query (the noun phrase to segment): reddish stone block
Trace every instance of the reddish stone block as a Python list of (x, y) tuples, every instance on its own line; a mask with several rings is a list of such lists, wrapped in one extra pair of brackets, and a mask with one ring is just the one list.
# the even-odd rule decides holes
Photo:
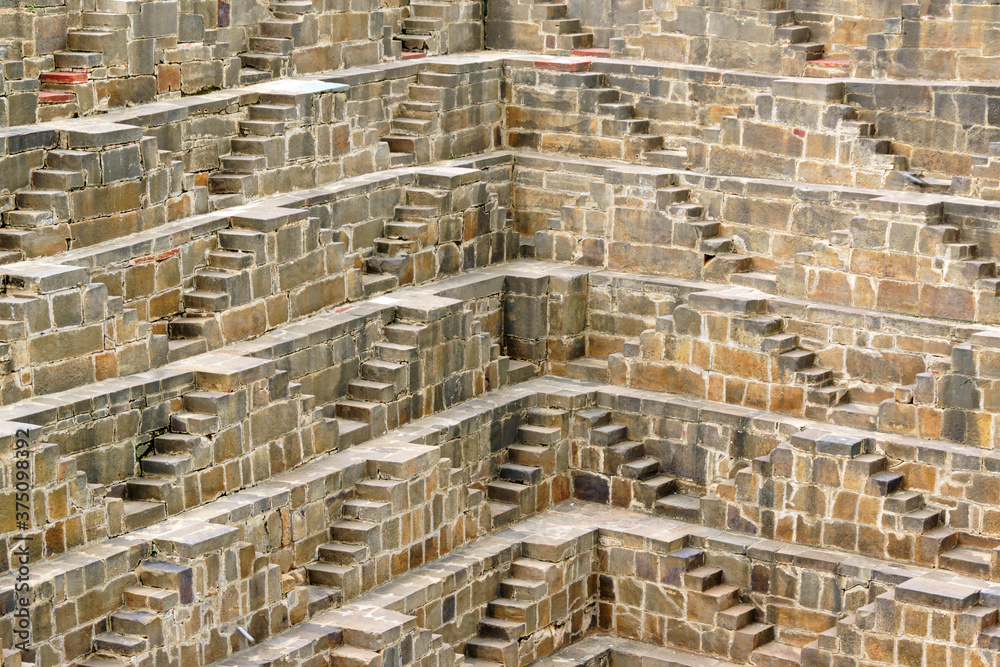
[(41, 83), (50, 83), (69, 84), (84, 83), (89, 80), (89, 71), (56, 71), (44, 73), (39, 76)]
[(40, 91), (38, 94), (38, 104), (55, 104), (71, 102), (76, 99), (76, 95), (73, 93), (50, 91)]
[(590, 70), (591, 60), (571, 59), (573, 60), (551, 61), (535, 61), (534, 65), (536, 69), (565, 72), (586, 72)]
[(571, 55), (575, 56), (590, 57), (610, 57), (610, 50), (605, 48), (582, 48), (580, 49), (575, 49), (571, 50)]

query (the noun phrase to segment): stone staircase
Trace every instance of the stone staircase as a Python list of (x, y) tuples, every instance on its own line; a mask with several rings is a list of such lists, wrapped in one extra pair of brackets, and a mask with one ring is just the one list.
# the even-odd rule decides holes
[(155, 437), (148, 454), (139, 458), (141, 476), (129, 480), (124, 484), (125, 528), (131, 530), (149, 525), (168, 516), (172, 516), (185, 509), (184, 488), (184, 476), (212, 465), (214, 456), (211, 438), (224, 427), (218, 414), (220, 404), (224, 403), (228, 395), (220, 392), (192, 392), (184, 396), (181, 411), (171, 416), (170, 431)]
[(550, 582), (554, 585), (560, 578), (559, 564), (526, 558), (518, 558), (511, 563), (510, 576), (500, 582), (500, 597), (488, 603), (485, 617), (480, 622), (477, 635), (464, 644), (465, 665), (472, 667), (518, 667), (521, 663), (519, 657), (519, 639), (532, 633), (544, 624), (544, 616), (539, 615), (541, 603), (549, 593)]
[[(263, 94), (261, 98), (261, 103), (249, 106), (246, 119), (239, 122), (240, 137), (231, 139), (230, 154), (221, 158), (221, 169), (208, 177), (210, 210), (217, 210), (240, 205), (262, 194), (260, 171), (286, 166), (286, 132), (297, 124), (300, 114), (293, 97), (276, 94)], [(289, 149), (287, 158), (294, 159), (297, 154)]]
[(348, 397), (334, 403), (334, 416), (338, 422), (340, 436), (352, 439), (356, 436), (360, 441), (379, 435), (408, 421), (405, 417), (400, 422), (398, 410), (388, 410), (389, 406), (417, 387), (410, 387), (410, 363), (416, 361), (422, 336), (429, 329), (417, 325), (394, 322), (384, 327), (385, 340), (374, 343), (373, 357), (361, 363), (359, 377), (348, 383)]
[(94, 635), (92, 652), (85, 658), (75, 663), (77, 667), (122, 667), (141, 664), (145, 661), (151, 661), (157, 648), (163, 646), (165, 641), (165, 625), (173, 622), (173, 610), (179, 605), (191, 604), (194, 600), (192, 584), (195, 575), (191, 567), (164, 562), (147, 561), (138, 567), (140, 585), (126, 589), (123, 594), (124, 607), (110, 614), (107, 625), (107, 631)]
[(390, 122), (390, 133), (381, 139), (390, 146), (390, 167), (400, 167), (431, 162), (437, 159), (431, 140), (431, 136), (441, 131), (441, 114), (457, 109), (458, 101), (452, 86), (457, 85), (460, 79), (458, 75), (439, 70), (441, 65), (433, 64), (419, 72), (415, 82), (409, 85), (406, 100), (400, 103), (398, 112)]
[(312, 0), (271, 0), (268, 6), (272, 17), (259, 22), (259, 35), (249, 38), (249, 52), (240, 55), (242, 66), (239, 81), (240, 85), (248, 85), (295, 74), (292, 59), (292, 50), (315, 45), (319, 38), (319, 25)]
[(458, 19), (459, 3), (441, 2), (434, 0), (424, 0), (419, 2), (411, 2), (409, 6), (409, 17), (402, 19), (402, 33), (393, 38), (401, 43), (403, 54), (438, 55), (448, 53), (446, 24)]
[(744, 600), (738, 587), (726, 583), (725, 571), (720, 567), (706, 564), (705, 553), (700, 549), (685, 546), (666, 555), (668, 584), (681, 587), (686, 603), (688, 620), (714, 629), (720, 635), (714, 645), (737, 663), (748, 663), (764, 667), (786, 667), (783, 663), (773, 661), (772, 656), (793, 653), (795, 649), (777, 641), (775, 627), (762, 621), (760, 611), (752, 604)]
[(68, 222), (70, 218), (69, 192), (82, 189), (89, 184), (93, 185), (99, 178), (98, 155), (87, 151), (63, 150), (52, 150), (47, 152), (44, 167), (32, 171), (30, 188), (18, 191), (15, 196), (15, 208), (4, 214), (5, 227), (17, 229), (30, 230)]
[(556, 445), (564, 436), (563, 425), (566, 411), (547, 408), (532, 408), (526, 412), (526, 422), (518, 426), (518, 441), (507, 448), (508, 461), (499, 467), (496, 478), (486, 485), (487, 506), (495, 529), (535, 513), (537, 506), (537, 487), (542, 480), (551, 477), (556, 471)]
[(805, 387), (805, 413), (807, 417), (831, 422), (840, 425), (866, 429), (876, 429), (878, 417), (878, 403), (893, 396), (892, 390), (873, 386), (865, 387), (858, 383), (851, 387), (836, 381), (833, 369), (820, 364), (815, 353), (802, 347), (800, 337), (796, 334), (784, 332), (784, 320), (779, 317), (771, 317), (766, 324), (768, 334), (762, 339), (763, 349), (775, 355), (779, 375), (783, 380)]
[(548, 15), (555, 14), (562, 14), (554, 18), (545, 18), (540, 20), (541, 34), (544, 41), (544, 53), (551, 55), (570, 55), (575, 50), (592, 48), (594, 44), (594, 33), (583, 31), (580, 19), (569, 18), (567, 12), (569, 3), (540, 1), (535, 3), (531, 10), (536, 12), (536, 8), (541, 7), (540, 13)]
[(631, 497), (645, 509), (675, 519), (697, 523), (700, 517), (700, 498), (679, 493), (675, 479), (661, 472), (659, 461), (648, 454), (644, 443), (629, 439), (626, 425), (612, 423), (610, 411), (595, 408), (580, 415), (589, 427), (589, 444), (599, 452), (602, 463), (600, 472), (610, 477), (621, 477), (631, 481), (632, 489)]
[[(356, 484), (356, 498), (344, 502), (341, 519), (330, 526), (330, 542), (318, 546), (317, 561), (305, 568), (309, 584), (320, 589), (315, 592), (326, 596), (331, 606), (338, 606), (346, 599), (353, 599), (365, 589), (361, 570), (366, 563), (370, 563), (390, 545), (382, 543), (383, 526), (393, 518), (393, 506), (391, 500), (398, 491), (406, 492), (406, 482), (399, 480), (368, 480)], [(368, 588), (375, 583), (373, 578), (367, 584)]]

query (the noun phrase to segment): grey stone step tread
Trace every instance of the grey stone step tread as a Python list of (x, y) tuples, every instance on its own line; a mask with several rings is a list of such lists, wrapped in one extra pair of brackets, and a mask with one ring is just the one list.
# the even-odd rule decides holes
[(674, 493), (657, 500), (657, 504), (665, 506), (674, 507), (691, 510), (699, 509), (702, 501), (699, 497), (684, 495), (685, 494)]
[(751, 656), (751, 662), (755, 662), (754, 657), (756, 655), (767, 656), (769, 659), (768, 666), (781, 667), (785, 665), (801, 665), (801, 648), (777, 641), (772, 641), (756, 649)]
[(991, 551), (963, 545), (941, 553), (939, 557), (959, 561), (971, 564), (987, 566), (991, 563), (992, 557)]
[(504, 503), (500, 503), (495, 501), (488, 501), (487, 505), (492, 516), (496, 516), (511, 511), (517, 511), (517, 506)]
[[(118, 660), (105, 657), (96, 657), (91, 657), (75, 662), (76, 667), (127, 667), (127, 663)], [(22, 662), (22, 667), (25, 667), (26, 663)]]
[(124, 513), (127, 515), (133, 515), (142, 513), (148, 511), (154, 511), (160, 508), (164, 508), (164, 503), (152, 501), (125, 500), (123, 504), (124, 506)]

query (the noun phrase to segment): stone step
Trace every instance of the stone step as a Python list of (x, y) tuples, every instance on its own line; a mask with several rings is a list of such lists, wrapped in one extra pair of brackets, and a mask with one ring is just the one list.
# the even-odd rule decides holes
[(343, 519), (332, 523), (330, 531), (333, 541), (340, 542), (346, 544), (366, 545), (370, 548), (380, 544), (381, 534), (381, 528), (379, 524), (373, 522), (348, 519)]
[(521, 424), (518, 428), (518, 440), (522, 443), (532, 445), (544, 445), (546, 446), (556, 444), (562, 437), (562, 432), (560, 428), (534, 425), (535, 424)]
[(91, 69), (102, 66), (103, 58), (103, 54), (99, 52), (77, 51), (62, 51), (53, 54), (53, 63), (56, 68), (61, 69)]
[(985, 579), (989, 579), (992, 571), (993, 557), (993, 551), (965, 545), (961, 545), (941, 553), (938, 558), (938, 567), (956, 573)]
[(126, 531), (131, 531), (150, 526), (166, 518), (166, 508), (165, 504), (161, 502), (134, 500), (126, 500), (124, 503), (124, 526)]
[(250, 51), (255, 53), (287, 56), (291, 54), (293, 50), (293, 43), (290, 38), (276, 37), (262, 37), (256, 36), (249, 39), (249, 45)]
[[(588, 48), (593, 46), (594, 37), (593, 33), (572, 33), (551, 35), (547, 37), (554, 37), (554, 48), (561, 51), (570, 51), (574, 49)], [(546, 47), (549, 48), (549, 40), (546, 38)]]
[(487, 503), (491, 521), (491, 526), (493, 530), (508, 525), (517, 519), (520, 512), (519, 505), (493, 501)]
[(350, 565), (365, 562), (371, 556), (367, 546), (358, 544), (347, 544), (339, 542), (330, 542), (319, 546), (318, 552), (318, 558), (324, 561), (340, 565)]
[(316, 562), (305, 567), (307, 577), (309, 584), (332, 588), (343, 589), (351, 584), (351, 579), (360, 577), (356, 567), (323, 562)]
[(351, 381), (348, 385), (348, 394), (353, 397), (361, 401), (369, 402), (386, 403), (391, 401), (396, 397), (397, 393), (393, 384), (368, 380), (359, 379)]
[(185, 310), (197, 313), (223, 312), (229, 309), (231, 305), (231, 297), (229, 292), (201, 290), (194, 290), (183, 293), (183, 302)]
[(404, 117), (398, 117), (391, 120), (391, 130), (393, 134), (400, 135), (412, 135), (419, 136), (426, 135), (433, 131), (436, 121), (429, 119), (410, 118)]
[(727, 630), (738, 630), (744, 628), (755, 620), (757, 611), (753, 605), (749, 604), (737, 604), (727, 609), (720, 611), (717, 617), (717, 622), (720, 627)]
[(513, 505), (517, 507), (521, 506), (522, 497), (531, 488), (523, 484), (519, 484), (503, 481), (493, 481), (487, 484), (486, 490), (488, 499), (494, 501), (505, 504)]
[(301, 14), (314, 13), (315, 11), (312, 0), (284, 0), (276, 1), (272, 0), (270, 7), (272, 12), (284, 14)]
[(177, 591), (139, 585), (125, 590), (124, 595), (125, 606), (130, 609), (141, 610), (148, 610), (159, 613), (167, 612), (175, 607), (179, 602), (179, 595)]
[(628, 436), (628, 431), (626, 426), (619, 424), (609, 424), (592, 428), (589, 433), (589, 439), (590, 443), (597, 446), (608, 447), (615, 445), (626, 440)]
[(209, 176), (208, 181), (209, 191), (214, 194), (236, 194), (240, 195), (245, 199), (255, 197), (258, 193), (258, 180), (255, 174), (238, 174), (216, 173)]
[(209, 464), (212, 459), (212, 448), (210, 442), (205, 438), (199, 435), (176, 433), (164, 433), (154, 438), (154, 451), (162, 455), (171, 455), (186, 454), (191, 458), (195, 468), (199, 469)]
[(114, 611), (110, 616), (111, 630), (119, 634), (146, 638), (151, 646), (157, 646), (163, 644), (162, 621), (159, 615), (146, 610)]
[(367, 273), (362, 275), (361, 279), (362, 285), (362, 291), (365, 298), (370, 298), (391, 291), (397, 287), (399, 282), (396, 276), (392, 274)]
[(528, 361), (516, 360), (510, 360), (508, 368), (508, 384), (515, 384), (529, 380), (537, 376), (538, 370), (535, 365)]
[(641, 480), (649, 479), (658, 475), (660, 464), (658, 460), (650, 457), (645, 457), (621, 465), (620, 470), (621, 476), (632, 479)]
[(511, 462), (518, 465), (541, 468), (544, 477), (555, 473), (556, 452), (554, 448), (538, 445), (518, 444), (508, 446), (508, 455)]
[(85, 187), (85, 174), (80, 171), (70, 171), (47, 169), (35, 169), (31, 175), (31, 179), (32, 187), (41, 190), (59, 190), (66, 191), (78, 189)]
[(712, 566), (700, 566), (689, 570), (684, 573), (684, 584), (686, 588), (700, 592), (704, 592), (722, 585), (724, 578), (724, 573), (721, 568)]
[(391, 168), (411, 166), (416, 164), (416, 157), (414, 153), (396, 152), (390, 152), (390, 160), (389, 164)]
[(239, 122), (239, 129), (241, 136), (281, 136), (285, 134), (286, 126), (285, 122), (273, 120), (243, 120)]
[(330, 609), (338, 608), (342, 605), (344, 598), (343, 590), (336, 588), (314, 585), (308, 585), (307, 590), (308, 597), (307, 608), (308, 616), (311, 618), (321, 613)]
[(874, 496), (888, 496), (902, 489), (905, 477), (902, 474), (890, 472), (882, 472), (870, 477), (867, 486), (867, 492)]
[(252, 268), (255, 264), (255, 259), (253, 253), (222, 249), (210, 251), (207, 255), (208, 266), (225, 271), (232, 271), (236, 272)]
[(559, 19), (545, 20), (541, 22), (541, 32), (549, 34), (557, 34), (559, 35), (580, 33), (582, 27), (579, 19), (567, 18), (557, 18)]
[(206, 340), (197, 338), (195, 339), (186, 339), (168, 340), (168, 362), (173, 362), (178, 361), (207, 352), (209, 348)]
[(245, 67), (240, 70), (239, 77), (239, 84), (242, 86), (247, 86), (272, 80), (274, 78), (271, 72), (252, 69)]
[(389, 519), (392, 515), (392, 502), (369, 499), (354, 498), (345, 502), (342, 509), (343, 516), (345, 520), (366, 522), (379, 524)]
[(404, 33), (410, 34), (427, 35), (444, 28), (444, 21), (437, 18), (420, 18), (412, 17), (403, 19), (402, 26)]
[(902, 527), (905, 531), (913, 533), (922, 534), (939, 526), (942, 520), (942, 515), (941, 511), (929, 508), (923, 508), (903, 515), (902, 520)]
[(638, 484), (633, 487), (634, 496), (642, 505), (648, 509), (652, 509), (658, 500), (675, 492), (676, 486), (676, 480), (670, 477), (662, 475), (657, 475), (643, 480)]
[(338, 401), (335, 406), (335, 416), (339, 418), (370, 424), (373, 417), (373, 413), (377, 410), (382, 409), (382, 403), (347, 399)]
[(622, 441), (607, 447), (604, 454), (605, 462), (605, 473), (611, 475), (619, 473), (622, 466), (645, 457), (645, 448), (642, 443), (631, 441)]
[(758, 667), (802, 667), (801, 648), (776, 641), (771, 641), (758, 648), (751, 654), (750, 663)]
[(526, 625), (522, 622), (515, 621), (487, 616), (479, 624), (478, 634), (483, 638), (490, 639), (495, 639), (505, 641), (516, 641), (523, 636), (526, 630)]
[(847, 403), (832, 408), (829, 415), (829, 420), (833, 423), (838, 425), (869, 430), (875, 430), (878, 420), (878, 407), (876, 406), (854, 403)]
[(687, 150), (677, 150), (665, 149), (661, 150), (648, 151), (643, 154), (643, 162), (650, 165), (674, 169), (686, 169), (687, 165)]
[(735, 273), (731, 274), (729, 280), (731, 284), (743, 286), (758, 290), (770, 294), (777, 294), (777, 278), (775, 272), (759, 271), (749, 271), (747, 272)]
[(105, 632), (94, 637), (94, 651), (106, 652), (121, 656), (130, 656), (137, 655), (144, 652), (149, 648), (146, 639), (142, 637), (123, 635), (112, 632)]
[(547, 595), (548, 589), (548, 584), (544, 581), (529, 579), (523, 579), (511, 577), (500, 581), (500, 593), (501, 597), (511, 600), (520, 600), (530, 602), (539, 602)]
[[(130, 500), (159, 504), (166, 500), (175, 485), (173, 480), (162, 478), (137, 477), (126, 481), (126, 497)], [(135, 511), (143, 510), (143, 506), (134, 506)]]
[(371, 359), (361, 364), (361, 375), (363, 379), (383, 383), (392, 384), (398, 392), (404, 391), (407, 387), (409, 376), (409, 369), (408, 365), (381, 359)]
[(502, 480), (513, 483), (522, 484), (536, 484), (540, 483), (543, 477), (543, 472), (542, 468), (534, 466), (526, 466), (514, 463), (508, 463), (501, 466), (498, 473), (498, 477)]
[(356, 445), (368, 440), (371, 438), (371, 427), (369, 423), (345, 418), (337, 418), (338, 428), (338, 441), (342, 448)]
[(529, 601), (499, 598), (491, 601), (487, 603), (487, 613), (489, 617), (523, 623), (529, 618), (533, 617), (533, 613), (537, 608), (537, 604)]
[(267, 162), (262, 155), (227, 155), (220, 160), (222, 167), (222, 171), (234, 174), (251, 174), (266, 168)]
[(437, 219), (440, 215), (439, 208), (427, 206), (399, 205), (395, 207), (394, 212), (396, 220), (401, 221), (424, 222)]
[(170, 455), (154, 454), (143, 458), (140, 462), (140, 469), (144, 475), (168, 478), (177, 478), (194, 469), (192, 456), (186, 455)]
[(912, 491), (900, 490), (889, 494), (885, 497), (883, 506), (885, 511), (900, 514), (904, 514), (918, 510), (924, 507), (924, 499), (922, 494)]
[(610, 380), (606, 358), (595, 358), (585, 357), (566, 362), (564, 368), (564, 375), (569, 378), (606, 383)]
[(501, 640), (478, 637), (474, 637), (465, 643), (465, 654), (477, 660), (484, 660), (499, 663), (507, 667), (518, 667), (518, 646), (516, 641)]
[(695, 523), (699, 521), (701, 515), (700, 498), (674, 493), (662, 498), (656, 501), (655, 506), (657, 513), (679, 520)]
[(376, 358), (383, 360), (398, 363), (407, 363), (419, 357), (420, 349), (416, 346), (381, 341), (374, 344)]

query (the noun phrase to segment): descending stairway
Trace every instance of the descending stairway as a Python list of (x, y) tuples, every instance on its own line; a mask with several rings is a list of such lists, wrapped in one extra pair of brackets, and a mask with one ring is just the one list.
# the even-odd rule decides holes
[(518, 426), (518, 441), (507, 448), (508, 461), (499, 467), (497, 478), (486, 485), (487, 503), (494, 529), (533, 514), (536, 509), (537, 485), (544, 479), (552, 476), (556, 469), (556, 451), (554, 446), (564, 437), (562, 422), (566, 411), (546, 408), (532, 408), (526, 412), (526, 422)]
[(194, 601), (190, 586), (180, 582), (189, 582), (193, 579), (192, 568), (171, 563), (145, 562), (138, 569), (140, 585), (125, 590), (123, 608), (111, 613), (108, 618), (107, 631), (94, 635), (92, 653), (74, 664), (78, 667), (124, 667), (141, 663), (141, 659), (152, 660), (152, 651), (164, 645), (165, 637), (164, 625), (172, 620), (172, 610), (180, 604), (189, 604)]
[(259, 171), (285, 166), (285, 134), (298, 119), (298, 107), (279, 94), (262, 95), (262, 103), (249, 106), (247, 118), (239, 123), (240, 136), (232, 139), (230, 155), (221, 157), (221, 170), (208, 178), (210, 210), (216, 210), (240, 205), (261, 194)]
[[(251, 248), (264, 246), (264, 234), (250, 230), (228, 229), (219, 233), (219, 248), (208, 252), (206, 257), (207, 265), (194, 270), (191, 287), (185, 290), (182, 296), (184, 313), (170, 319), (167, 326), (168, 344), (168, 359), (173, 362), (219, 347), (222, 343), (221, 327), (216, 315), (234, 307), (249, 303), (255, 296), (252, 289), (251, 275), (257, 264), (256, 254)], [(290, 216), (295, 213), (289, 209)]]
[(390, 133), (382, 138), (390, 147), (390, 166), (397, 167), (430, 162), (437, 158), (432, 153), (430, 136), (441, 129), (441, 114), (456, 109), (457, 101), (453, 87), (460, 81), (457, 75), (435, 70), (437, 65), (431, 64), (428, 68), (419, 72), (415, 82), (409, 85), (406, 100), (400, 103), (398, 112), (390, 124)]
[(666, 576), (671, 584), (681, 586), (685, 591), (688, 620), (708, 626), (714, 626), (722, 632), (725, 639), (716, 645), (737, 663), (749, 662), (760, 667), (788, 667), (776, 658), (796, 656), (799, 649), (777, 641), (775, 626), (761, 621), (761, 612), (753, 605), (742, 598), (740, 589), (726, 582), (723, 568), (705, 564), (705, 555), (702, 550), (690, 547), (683, 547), (667, 555), (666, 560), (670, 569)]
[(213, 413), (215, 402), (225, 395), (217, 392), (191, 392), (183, 397), (183, 411), (171, 416), (170, 431), (155, 437), (152, 444), (152, 453), (139, 460), (141, 476), (128, 480), (125, 485), (125, 529), (131, 530), (148, 525), (184, 510), (183, 477), (189, 473), (209, 466), (214, 462), (210, 437), (221, 429), (220, 417)]
[(243, 66), (240, 72), (240, 85), (249, 85), (294, 74), (291, 55), (293, 50), (314, 45), (319, 41), (318, 18), (311, 0), (271, 0), (268, 6), (272, 17), (259, 22), (259, 35), (249, 38), (249, 52), (239, 55)]
[(456, 20), (459, 7), (457, 3), (434, 0), (422, 0), (409, 3), (409, 17), (402, 19), (402, 33), (393, 38), (401, 43), (403, 54), (439, 55), (448, 52), (447, 43), (446, 23)]
[(594, 44), (594, 33), (583, 31), (581, 20), (568, 17), (568, 10), (569, 6), (567, 2), (547, 0), (534, 0), (531, 4), (529, 11), (530, 18), (540, 24), (541, 33), (544, 43), (543, 53), (554, 55), (570, 55), (573, 50), (592, 48)]
[(393, 322), (384, 327), (385, 340), (374, 343), (374, 356), (362, 363), (359, 377), (348, 383), (348, 397), (334, 403), (332, 417), (337, 419), (341, 441), (358, 442), (384, 433), (388, 430), (400, 426), (398, 412), (388, 410), (386, 405), (394, 401), (403, 394), (418, 389), (409, 385), (410, 376), (409, 364), (417, 359), (421, 337), (428, 327), (415, 324)]
[(807, 417), (819, 419), (841, 425), (867, 429), (875, 429), (878, 417), (878, 403), (892, 396), (892, 390), (876, 387), (868, 389), (860, 385), (852, 387), (837, 382), (832, 368), (818, 364), (816, 353), (801, 347), (799, 335), (783, 332), (783, 318), (773, 317), (768, 334), (763, 339), (763, 349), (776, 355), (779, 373), (783, 379), (805, 387), (805, 413)]
[(648, 454), (644, 443), (630, 440), (626, 425), (612, 423), (610, 411), (596, 408), (579, 415), (590, 425), (589, 436), (590, 444), (601, 449), (603, 454), (601, 474), (634, 480), (632, 496), (643, 507), (672, 518), (694, 522), (700, 520), (700, 498), (677, 493), (676, 480), (661, 473), (659, 461)]
[(466, 657), (465, 664), (471, 667), (517, 667), (521, 664), (519, 654), (519, 639), (537, 629), (539, 604), (548, 594), (548, 581), (558, 576), (558, 564), (526, 558), (519, 558), (511, 564), (510, 576), (500, 582), (500, 597), (488, 603), (486, 615), (479, 624), (477, 635), (466, 642), (464, 652)]

